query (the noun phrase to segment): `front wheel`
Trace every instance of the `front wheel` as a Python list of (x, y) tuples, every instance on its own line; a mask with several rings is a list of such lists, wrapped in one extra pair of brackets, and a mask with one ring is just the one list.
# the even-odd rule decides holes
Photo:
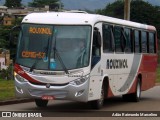
[(35, 100), (36, 106), (39, 107), (46, 107), (48, 103), (48, 100), (36, 99)]
[(103, 107), (104, 103), (105, 94), (104, 85), (102, 85), (101, 92), (101, 94), (100, 99), (92, 101), (91, 102), (92, 107), (95, 109), (99, 109)]

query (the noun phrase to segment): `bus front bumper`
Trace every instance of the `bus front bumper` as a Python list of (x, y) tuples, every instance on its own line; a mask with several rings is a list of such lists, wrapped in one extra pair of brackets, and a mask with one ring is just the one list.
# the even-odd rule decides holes
[(41, 99), (44, 96), (51, 96), (55, 98), (53, 99), (70, 100), (83, 102), (87, 102), (88, 100), (88, 94), (89, 80), (86, 80), (83, 84), (79, 85), (75, 85), (68, 83), (67, 85), (61, 86), (50, 86), (48, 89), (46, 85), (36, 85), (32, 84), (29, 82), (28, 81), (22, 82), (18, 81), (15, 77), (15, 85), (16, 97), (21, 98), (37, 98)]

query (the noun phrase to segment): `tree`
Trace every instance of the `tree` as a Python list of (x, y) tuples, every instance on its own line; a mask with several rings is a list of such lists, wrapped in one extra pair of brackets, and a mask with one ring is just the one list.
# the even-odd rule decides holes
[(59, 0), (34, 0), (28, 4), (28, 6), (33, 7), (39, 7), (40, 8), (45, 6), (46, 5), (51, 5), (58, 4)]
[(9, 8), (17, 8), (21, 7), (22, 4), (21, 3), (22, 0), (5, 0), (5, 4), (3, 4)]
[(111, 5), (110, 3), (107, 5), (106, 6), (104, 9), (100, 9), (96, 11), (98, 14), (104, 15), (112, 17), (114, 17), (118, 18), (123, 19), (124, 11), (124, 2), (122, 0), (118, 0), (113, 3)]
[[(131, 13), (130, 17), (131, 21), (137, 22), (141, 23), (155, 26), (157, 29), (158, 34), (158, 38), (160, 38), (160, 21), (159, 23), (160, 19), (160, 7), (156, 6), (153, 6), (149, 3), (142, 0), (132, 0), (131, 5)], [(103, 9), (102, 9), (95, 11), (99, 14), (100, 14), (104, 15), (118, 18), (123, 19), (124, 13), (124, 0), (118, 0), (111, 4), (109, 4)]]

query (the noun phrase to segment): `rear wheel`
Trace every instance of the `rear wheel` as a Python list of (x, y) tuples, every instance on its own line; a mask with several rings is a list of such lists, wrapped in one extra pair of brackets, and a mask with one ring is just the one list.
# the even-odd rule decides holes
[(141, 97), (141, 81), (139, 77), (137, 80), (137, 82), (136, 89), (134, 93), (128, 94), (126, 94), (122, 96), (124, 100), (124, 101), (128, 101), (139, 102)]
[(138, 79), (135, 93), (132, 94), (132, 98), (134, 102), (136, 102), (140, 101), (141, 95), (141, 82), (139, 77)]
[(48, 103), (48, 100), (36, 99), (35, 100), (36, 106), (39, 107), (46, 107)]

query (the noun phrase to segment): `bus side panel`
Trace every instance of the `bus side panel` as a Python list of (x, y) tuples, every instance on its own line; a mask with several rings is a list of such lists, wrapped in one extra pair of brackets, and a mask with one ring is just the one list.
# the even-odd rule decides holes
[(157, 59), (157, 55), (155, 54), (144, 54), (142, 57), (142, 61), (140, 66), (139, 73), (143, 74), (142, 75), (142, 90), (146, 90), (154, 86), (155, 85), (156, 75)]
[(128, 93), (126, 94), (134, 93), (136, 89), (137, 79), (137, 77), (136, 77)]
[(114, 96), (110, 87), (110, 85), (108, 89), (108, 93), (106, 97), (107, 98), (109, 98)]

